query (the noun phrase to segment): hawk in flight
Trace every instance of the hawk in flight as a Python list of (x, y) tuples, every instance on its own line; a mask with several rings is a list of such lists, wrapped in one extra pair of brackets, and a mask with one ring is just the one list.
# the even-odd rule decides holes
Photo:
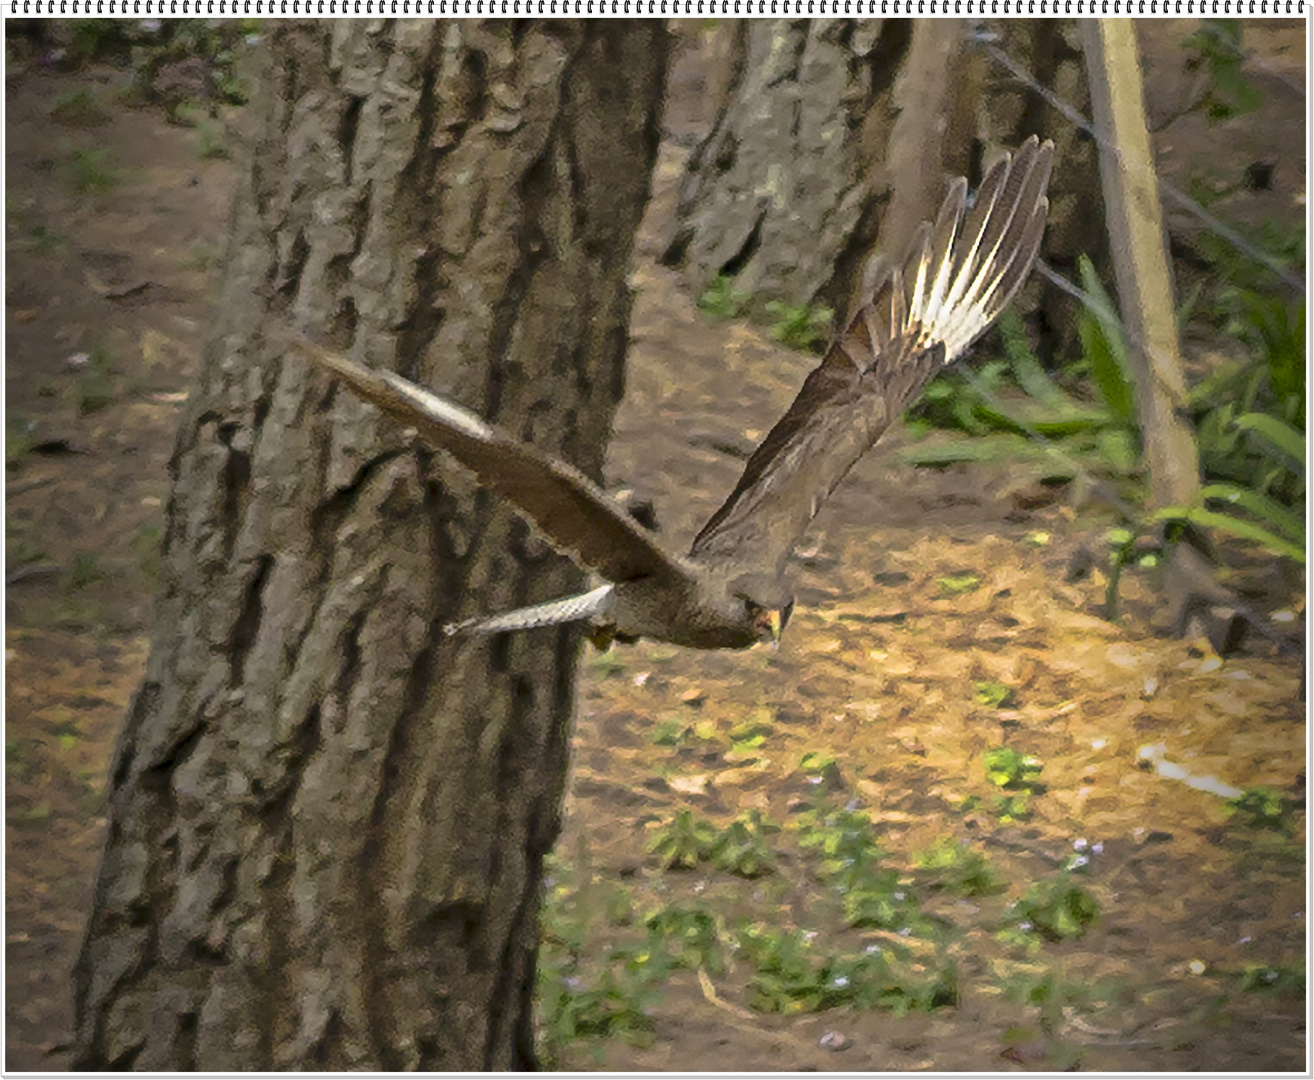
[(876, 260), (867, 273), (862, 304), (805, 382), (794, 402), (753, 453), (735, 489), (695, 537), (686, 556), (670, 552), (620, 504), (575, 468), (505, 434), (463, 408), (388, 371), (370, 368), (304, 340), (292, 346), (475, 474), (479, 481), (512, 502), (553, 544), (605, 579), (606, 584), (580, 595), (449, 626), (448, 632), (502, 632), (588, 619), (595, 644), (646, 637), (700, 649), (743, 648), (758, 642), (777, 643), (794, 604), (786, 569), (789, 554), (831, 492), (937, 371), (959, 358), (1008, 306), (1031, 271), (1044, 230), (1053, 146), (1033, 137), (989, 168), (969, 209), (966, 179), (954, 179), (934, 223), (923, 221), (902, 261)]

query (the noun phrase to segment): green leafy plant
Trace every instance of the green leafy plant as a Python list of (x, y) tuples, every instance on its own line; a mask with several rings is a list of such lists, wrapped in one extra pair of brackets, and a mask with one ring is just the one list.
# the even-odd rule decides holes
[(146, 522), (139, 527), (132, 540), (132, 546), (136, 550), (142, 574), (149, 580), (153, 582), (158, 579), (161, 563), (161, 530), (159, 525), (152, 522)]
[(1011, 706), (1016, 701), (1016, 693), (1013, 688), (994, 680), (989, 680), (976, 683), (974, 687), (974, 697), (977, 703), (994, 708), (1003, 708)]
[(217, 120), (207, 120), (199, 123), (196, 130), (197, 136), (197, 155), (203, 159), (225, 159), (229, 157), (229, 153), (223, 123)]
[(717, 831), (711, 823), (703, 819), (696, 818), (689, 809), (680, 809), (670, 823), (656, 831), (649, 842), (649, 851), (658, 856), (664, 866), (671, 869), (693, 869), (701, 862), (708, 861), (712, 858), (718, 837)]
[(653, 1023), (647, 1008), (659, 999), (658, 979), (641, 971), (629, 970), (612, 962), (595, 975), (577, 974), (575, 968), (544, 969), (540, 977), (538, 991), (540, 1016), (545, 1028), (550, 1057), (555, 1057), (558, 1048), (576, 1039), (622, 1036), (632, 1039), (651, 1033)]
[(834, 313), (831, 308), (790, 305), (780, 301), (770, 301), (765, 304), (764, 311), (771, 318), (770, 331), (772, 336), (786, 346), (800, 351), (817, 352), (823, 351), (831, 336)]
[(43, 562), (48, 557), (45, 549), (27, 539), (18, 538), (11, 540), (7, 547), (6, 558), (7, 567), (12, 568)]
[(105, 113), (98, 107), (90, 90), (86, 88), (77, 90), (67, 91), (56, 96), (49, 108), (48, 114), (52, 120), (61, 125), (79, 127), (89, 127), (98, 126), (107, 120)]
[(1306, 304), (1303, 298), (1296, 302), (1246, 292), (1242, 297), (1249, 323), (1247, 334), (1264, 360), (1268, 382), (1277, 416), (1287, 423), (1303, 430), (1305, 425), (1305, 390), (1306, 384), (1305, 343)]
[(693, 969), (704, 968), (712, 974), (721, 974), (725, 967), (721, 942), (723, 930), (719, 918), (699, 907), (673, 904), (664, 907), (650, 915), (645, 923), (649, 936), (648, 942), (650, 951), (662, 951), (676, 967)]
[(845, 923), (852, 927), (871, 927), (913, 932), (930, 932), (932, 926), (921, 913), (910, 881), (905, 881), (897, 869), (883, 865), (884, 851), (876, 840), (870, 818), (866, 813), (847, 808), (827, 813), (809, 810), (800, 816), (798, 837), (801, 849), (817, 853), (821, 859), (819, 878), (841, 896)]
[(64, 241), (50, 230), (48, 226), (38, 223), (32, 227), (29, 245), (29, 250), (38, 255), (47, 256), (59, 253), (64, 247)]
[[(1004, 355), (987, 361), (972, 377), (953, 372), (937, 375), (908, 414), (913, 420), (977, 436), (1004, 433), (1030, 439), (1035, 432), (1049, 439), (1071, 439), (1122, 423), (1108, 408), (1083, 402), (1070, 395), (1042, 366), (1031, 347), (1019, 315), (1010, 309), (997, 322)], [(1110, 311), (1092, 312), (1091, 339), (1107, 349), (1116, 348), (1118, 341), (1106, 327)], [(1000, 397), (1013, 388), (1022, 392), (1005, 403)], [(1083, 453), (1089, 444), (1080, 442), (1073, 447)]]
[(203, 271), (211, 269), (218, 264), (222, 255), (222, 249), (220, 245), (204, 241), (197, 241), (190, 249), (186, 263), (190, 268)]
[(134, 75), (131, 97), (136, 103), (143, 104), (157, 100), (156, 79), (167, 65), (188, 62), (196, 69), (183, 81), (184, 89), (171, 85), (163, 103), (167, 112), (174, 113), (191, 105), (189, 98), (206, 98), (211, 106), (218, 103), (238, 105), (249, 101), (252, 85), (249, 58), (261, 31), (261, 19), (202, 20), (162, 19), (150, 24), (136, 23), (135, 31), (124, 33), (124, 43), (129, 51)]
[(35, 434), (35, 422), (16, 413), (9, 413), (6, 418), (6, 467), (15, 468), (22, 464), (31, 452), (36, 443)]
[(1244, 991), (1268, 993), (1278, 996), (1300, 999), (1306, 995), (1306, 970), (1303, 962), (1294, 964), (1257, 964), (1247, 965), (1241, 976), (1241, 986)]
[(1083, 254), (1078, 260), (1082, 286), (1088, 298), (1080, 316), (1079, 333), (1085, 358), (1098, 391), (1114, 422), (1134, 431), (1136, 424), (1134, 383), (1131, 376), (1125, 339), (1113, 303), (1089, 258)]
[(1246, 55), (1243, 46), (1243, 22), (1238, 19), (1204, 19), (1200, 28), (1186, 39), (1183, 46), (1188, 56), (1187, 70), (1206, 72), (1209, 77), (1204, 93), (1198, 105), (1212, 124), (1253, 112), (1262, 104), (1262, 94), (1245, 76), (1242, 65)]
[(74, 191), (81, 194), (103, 194), (118, 186), (123, 180), (115, 164), (112, 152), (106, 148), (89, 148), (77, 149), (63, 142), (60, 147), (61, 159), (57, 165), (57, 172)]
[(72, 61), (83, 61), (122, 59), (128, 55), (138, 30), (133, 21), (114, 19), (86, 19), (73, 21), (67, 50)]
[(758, 709), (745, 720), (735, 725), (730, 732), (732, 750), (742, 753), (757, 749), (763, 746), (774, 729), (773, 715), (769, 709)]
[(1006, 927), (1022, 935), (1034, 934), (1053, 942), (1081, 938), (1098, 917), (1100, 908), (1093, 895), (1073, 881), (1071, 874), (1065, 872), (1052, 879), (1034, 883), (1024, 896), (1010, 907), (1006, 920)]
[(1257, 543), (1275, 554), (1290, 558), (1303, 565), (1305, 561), (1305, 526), (1303, 514), (1291, 506), (1288, 498), (1274, 497), (1279, 494), (1297, 493), (1303, 501), (1305, 434), (1277, 417), (1262, 413), (1246, 413), (1233, 421), (1236, 430), (1248, 437), (1270, 466), (1256, 477), (1257, 487), (1247, 487), (1226, 483), (1209, 484), (1202, 488), (1194, 505), (1186, 507), (1168, 507), (1157, 512), (1151, 520), (1212, 530)]
[(74, 554), (71, 564), (65, 576), (63, 584), (66, 590), (71, 592), (84, 589), (105, 577), (104, 573), (100, 566), (98, 557), (94, 553), (84, 552), (79, 552)]
[(988, 780), (1003, 791), (995, 798), (991, 810), (1004, 822), (1026, 819), (1030, 812), (1030, 799), (1038, 788), (1037, 780), (1044, 767), (1039, 758), (1031, 755), (1024, 755), (1009, 747), (999, 747), (987, 751), (984, 756), (984, 766)]
[(1013, 789), (1029, 788), (1043, 770), (1043, 764), (1040, 759), (1032, 755), (1024, 755), (1010, 747), (999, 747), (987, 751), (984, 756), (984, 764), (988, 779), (996, 786)]
[(710, 850), (710, 856), (718, 867), (738, 877), (755, 878), (773, 872), (778, 856), (769, 838), (781, 831), (778, 826), (763, 820), (759, 811), (754, 809), (733, 821), (713, 839)]
[(606, 651), (592, 651), (588, 658), (588, 666), (595, 677), (602, 679), (618, 678), (624, 675), (626, 670), (626, 661), (622, 653), (614, 650)]
[(948, 575), (936, 579), (941, 595), (949, 597), (963, 595), (974, 591), (981, 585), (981, 578), (973, 572), (959, 575)]
[(806, 775), (810, 784), (820, 785), (824, 791), (834, 793), (843, 789), (843, 777), (838, 763), (834, 756), (826, 752), (808, 751), (800, 758), (797, 771)]
[(668, 718), (658, 722), (650, 737), (651, 742), (656, 745), (673, 747), (677, 745), (688, 727), (685, 721), (679, 718)]
[(1241, 795), (1229, 800), (1227, 806), (1234, 823), (1247, 828), (1271, 830), (1289, 837), (1294, 831), (1293, 810), (1292, 801), (1279, 791), (1263, 785), (1246, 789)]
[(822, 870), (827, 875), (839, 875), (863, 859), (878, 859), (884, 854), (876, 840), (869, 815), (862, 811), (847, 808), (828, 812), (824, 810), (810, 810), (800, 815), (797, 827), (800, 847), (808, 851), (814, 851), (822, 858)]
[(1134, 560), (1137, 535), (1136, 531), (1123, 527), (1116, 527), (1108, 530), (1106, 534), (1106, 543), (1108, 550), (1108, 567), (1104, 611), (1104, 617), (1113, 623), (1119, 620), (1118, 601), (1122, 570)]
[(647, 941), (599, 948), (595, 938), (601, 928), (600, 917), (615, 911), (614, 893), (600, 907), (587, 870), (550, 857), (546, 864), (546, 896), (541, 915), (542, 941), (538, 959), (536, 991), (543, 1057), (553, 1063), (572, 1041), (616, 1036), (639, 1043), (650, 1037), (652, 1026), (651, 1011), (673, 966), (659, 934), (649, 931)]
[(981, 853), (968, 845), (951, 838), (944, 838), (918, 856), (917, 864), (930, 887), (963, 896), (979, 896), (990, 895), (1003, 891), (1005, 884), (1004, 879)]
[(958, 1004), (958, 974), (952, 963), (944, 962), (919, 975), (891, 963), (892, 948), (873, 945), (858, 954), (824, 953), (815, 948), (807, 931), (770, 929), (759, 924), (740, 927), (737, 938), (739, 956), (755, 969), (747, 984), (749, 1004), (758, 1011), (788, 1014), (819, 1011), (842, 1006), (889, 1009), (901, 1015), (912, 1009), (931, 1009)]
[(707, 314), (719, 319), (728, 319), (740, 317), (746, 312), (750, 294), (734, 288), (734, 278), (727, 275), (717, 275), (698, 301), (698, 307)]

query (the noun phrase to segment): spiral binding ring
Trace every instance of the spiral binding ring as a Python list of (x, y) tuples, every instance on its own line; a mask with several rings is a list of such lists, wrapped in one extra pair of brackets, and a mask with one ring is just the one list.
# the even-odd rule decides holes
[(336, 17), (403, 16), (536, 16), (657, 17), (730, 16), (760, 17), (817, 16), (1069, 16), (1268, 16), (1303, 17), (1306, 13), (1305, 0), (11, 0), (4, 5), (9, 16), (332, 16)]

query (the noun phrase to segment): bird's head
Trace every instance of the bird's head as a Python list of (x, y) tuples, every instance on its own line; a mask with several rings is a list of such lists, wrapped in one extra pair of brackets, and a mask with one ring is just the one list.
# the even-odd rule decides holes
[(745, 617), (759, 642), (771, 644), (773, 648), (778, 646), (780, 638), (789, 620), (794, 604), (793, 593), (787, 584), (774, 577), (758, 574), (747, 574), (735, 579), (731, 584), (732, 595), (743, 607)]

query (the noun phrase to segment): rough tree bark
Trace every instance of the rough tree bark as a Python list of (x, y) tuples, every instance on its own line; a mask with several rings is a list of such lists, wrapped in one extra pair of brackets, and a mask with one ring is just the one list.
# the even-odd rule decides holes
[[(1055, 141), (1055, 166), (1049, 188), (1050, 210), (1040, 257), (1070, 281), (1079, 282), (1078, 258), (1085, 253), (1107, 283), (1112, 269), (1099, 174), (1098, 149), (1093, 140), (983, 50), (966, 49), (956, 80), (960, 101), (976, 147), (1013, 147), (1032, 134)], [(1081, 42), (1081, 19), (1015, 20), (993, 20), (988, 27), (999, 36), (998, 45), (1039, 83), (1089, 118), (1091, 101)], [(1039, 356), (1052, 363), (1080, 354), (1079, 328), (1080, 303), (1039, 275), (1022, 299), (1023, 311), (1033, 311)], [(977, 180), (981, 163), (979, 153), (969, 177)]]
[[(1109, 267), (1094, 146), (1072, 124), (979, 49), (969, 48), (965, 20), (839, 20), (763, 21), (748, 23), (732, 38), (730, 87), (713, 130), (690, 158), (681, 191), (676, 227), (662, 261), (683, 268), (693, 292), (702, 293), (720, 273), (735, 277), (735, 287), (758, 305), (773, 299), (846, 311), (860, 288), (863, 267), (873, 252), (901, 250), (918, 222), (935, 211), (949, 177), (962, 174), (979, 181), (984, 160), (994, 151), (1014, 147), (1032, 133), (1055, 139), (1057, 168), (1050, 185), (1051, 214), (1041, 256), (1071, 278), (1083, 251), (1102, 269)], [(1001, 47), (1030, 69), (1038, 81), (1089, 114), (1089, 100), (1076, 22), (1061, 20), (1012, 20), (991, 24)], [(1061, 356), (1077, 348), (1075, 303), (1055, 287), (1041, 281), (1022, 301), (1024, 310), (1040, 308), (1036, 329), (1042, 356)]]
[(445, 640), (439, 626), (450, 617), (544, 599), (577, 587), (581, 575), (455, 467), (276, 347), (281, 328), (314, 327), (363, 360), (401, 370), (597, 475), (622, 380), (631, 298), (624, 279), (655, 156), (666, 41), (660, 23), (341, 22), (271, 27), (267, 72), (253, 108), (254, 152), (236, 201), (229, 262), (199, 385), (188, 403), (174, 454), (157, 624), (147, 673), (130, 709), (112, 768), (109, 835), (75, 981), (76, 1063), (85, 1069), (500, 1069), (533, 1067), (531, 1013), (541, 861), (558, 832), (579, 632), (566, 628), (492, 639)]
[(898, 107), (892, 90), (913, 37), (910, 20), (770, 20), (750, 22), (734, 37), (729, 90), (713, 130), (691, 157), (681, 189), (676, 230), (662, 261), (684, 269), (692, 291), (699, 295), (720, 274), (736, 278), (736, 287), (757, 301), (776, 299), (797, 305), (823, 303), (842, 308), (874, 242), (881, 211), (892, 189), (883, 161)]

